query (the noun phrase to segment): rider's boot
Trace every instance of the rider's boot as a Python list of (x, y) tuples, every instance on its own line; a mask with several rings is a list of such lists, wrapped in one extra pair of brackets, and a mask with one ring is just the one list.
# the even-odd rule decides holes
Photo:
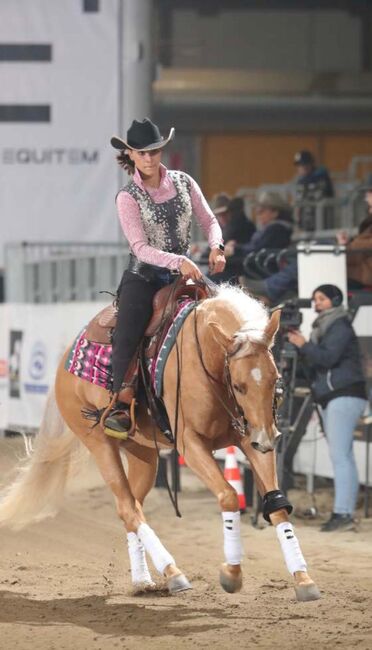
[(135, 404), (134, 393), (132, 388), (126, 388), (119, 392), (115, 392), (112, 396), (110, 403), (103, 413), (100, 422), (106, 434), (119, 439), (126, 440), (129, 436), (133, 434), (135, 426), (134, 410)]

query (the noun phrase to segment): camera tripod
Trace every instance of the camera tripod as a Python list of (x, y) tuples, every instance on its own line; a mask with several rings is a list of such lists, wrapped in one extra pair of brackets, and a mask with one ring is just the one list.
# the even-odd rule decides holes
[(307, 386), (297, 388), (298, 353), (297, 348), (286, 340), (280, 351), (278, 366), (282, 378), (284, 390), (284, 399), (278, 414), (278, 427), (282, 434), (277, 447), (277, 471), (279, 486), (285, 494), (290, 484), (290, 470), (295, 453), (302, 438), (306, 431), (307, 426), (315, 407), (321, 422), (321, 416), (314, 402), (312, 392), (308, 381), (306, 377)]
[[(278, 355), (277, 364), (282, 380), (284, 392), (283, 401), (278, 412), (278, 428), (282, 434), (276, 450), (276, 458), (278, 482), (280, 489), (287, 494), (289, 473), (287, 468), (291, 467), (293, 459), (301, 439), (305, 433), (314, 408), (313, 398), (310, 388), (301, 389), (296, 388), (298, 361), (298, 355), (297, 348), (285, 339)], [(252, 526), (257, 526), (260, 512), (262, 512), (262, 501), (257, 491), (254, 496), (253, 514), (251, 518)]]

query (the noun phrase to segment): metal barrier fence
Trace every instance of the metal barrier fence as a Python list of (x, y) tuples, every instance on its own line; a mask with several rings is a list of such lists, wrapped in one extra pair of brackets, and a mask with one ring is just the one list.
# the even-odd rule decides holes
[(115, 292), (128, 259), (128, 249), (122, 244), (109, 243), (47, 242), (32, 242), (34, 243), (9, 244), (5, 246), (5, 301), (13, 302), (46, 303), (76, 301), (93, 301), (102, 300), (101, 290)]

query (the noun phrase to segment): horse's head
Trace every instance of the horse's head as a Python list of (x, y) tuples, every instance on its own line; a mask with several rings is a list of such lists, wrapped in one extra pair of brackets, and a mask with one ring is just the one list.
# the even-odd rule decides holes
[(280, 434), (276, 427), (274, 413), (274, 402), (276, 385), (279, 375), (270, 349), (279, 326), (280, 312), (275, 310), (264, 329), (259, 332), (250, 329), (248, 325), (243, 326), (231, 336), (225, 333), (218, 323), (210, 323), (214, 337), (225, 350), (227, 363), (230, 371), (231, 385), (236, 400), (242, 411), (247, 422), (252, 445), (258, 450), (264, 453), (273, 450)]

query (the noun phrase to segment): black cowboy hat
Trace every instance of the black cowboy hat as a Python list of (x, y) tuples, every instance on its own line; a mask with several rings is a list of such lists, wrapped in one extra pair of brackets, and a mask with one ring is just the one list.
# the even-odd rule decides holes
[(157, 125), (154, 124), (149, 118), (145, 118), (142, 122), (134, 120), (127, 132), (127, 136), (126, 141), (116, 136), (113, 136), (110, 141), (112, 146), (117, 149), (132, 149), (138, 151), (148, 151), (162, 148), (172, 140), (176, 131), (172, 127), (166, 140), (161, 134)]

